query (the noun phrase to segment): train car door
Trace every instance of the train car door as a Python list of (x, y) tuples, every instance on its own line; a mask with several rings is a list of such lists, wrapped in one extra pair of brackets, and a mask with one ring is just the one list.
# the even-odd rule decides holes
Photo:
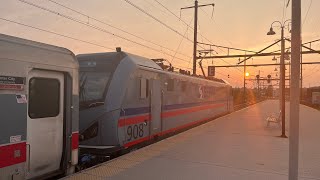
[(28, 107), (27, 130), (27, 172), (28, 170), (27, 179), (28, 179), (55, 172), (59, 170), (63, 152), (63, 138), (64, 130), (63, 132), (64, 116), (64, 75), (61, 73), (49, 71), (32, 70), (28, 76), (28, 83), (29, 87), (28, 98)]
[(161, 94), (161, 89), (160, 80), (154, 79), (152, 79), (151, 82), (151, 122), (150, 131), (150, 135), (153, 135), (158, 133), (161, 132), (161, 103), (162, 105), (161, 99), (162, 101)]

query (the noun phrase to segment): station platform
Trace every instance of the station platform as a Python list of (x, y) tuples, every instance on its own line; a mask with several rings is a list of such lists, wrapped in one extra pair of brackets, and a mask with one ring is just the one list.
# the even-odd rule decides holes
[[(273, 113), (277, 114), (279, 107), (277, 100), (268, 100), (219, 118), (207, 123), (158, 142), (120, 157), (107, 162), (85, 170), (65, 178), (69, 180), (92, 180), (101, 179), (122, 180), (126, 179), (135, 180), (147, 179), (158, 180), (193, 180), (197, 179), (202, 180), (224, 179), (249, 180), (288, 180), (288, 148), (289, 142), (287, 138), (282, 138), (278, 137), (281, 133), (281, 128), (274, 124), (267, 127), (265, 119)], [(299, 167), (299, 179), (304, 180), (320, 180), (320, 111), (301, 105), (300, 108), (300, 144)], [(289, 104), (287, 104), (287, 113), (289, 109)], [(287, 119), (287, 128), (289, 123)], [(286, 118), (289, 119), (288, 113)]]

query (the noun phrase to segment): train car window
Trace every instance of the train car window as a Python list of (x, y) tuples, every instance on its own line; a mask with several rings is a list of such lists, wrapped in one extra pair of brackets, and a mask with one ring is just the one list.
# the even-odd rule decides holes
[(168, 79), (167, 90), (168, 91), (174, 91), (174, 79)]
[(187, 82), (186, 81), (182, 81), (181, 84), (181, 90), (182, 92), (186, 92), (187, 88)]
[(140, 80), (140, 98), (143, 99), (147, 98), (148, 96), (149, 87), (149, 83), (148, 79), (142, 78)]
[(200, 93), (200, 86), (198, 84), (194, 83), (193, 86), (194, 91), (194, 95), (196, 98), (200, 98), (201, 94)]
[(28, 113), (30, 118), (34, 119), (38, 118), (53, 117), (57, 116), (59, 114), (60, 106), (60, 83), (57, 79), (41, 78), (32, 78), (29, 82), (29, 104)]

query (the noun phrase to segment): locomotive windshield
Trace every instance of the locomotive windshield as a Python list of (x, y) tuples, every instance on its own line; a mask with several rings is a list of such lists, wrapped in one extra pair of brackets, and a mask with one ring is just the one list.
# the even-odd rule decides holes
[(79, 81), (80, 90), (79, 94), (80, 102), (80, 110), (85, 109), (91, 108), (99, 106), (104, 105), (105, 99), (113, 74), (122, 58), (121, 54), (115, 52), (113, 53), (101, 53), (85, 55), (81, 55), (77, 56), (79, 62), (80, 68)]
[(82, 108), (90, 108), (90, 107), (104, 104), (104, 98), (105, 90), (110, 79), (111, 73), (112, 72), (97, 72), (83, 71), (81, 72), (80, 73), (80, 104)]

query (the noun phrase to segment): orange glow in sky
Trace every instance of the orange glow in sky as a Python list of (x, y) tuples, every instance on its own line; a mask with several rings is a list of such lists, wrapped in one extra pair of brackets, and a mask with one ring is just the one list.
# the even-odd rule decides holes
[[(175, 66), (188, 70), (192, 67), (193, 43), (193, 21), (194, 13), (192, 9), (182, 11), (180, 20), (180, 8), (194, 5), (194, 0), (130, 0), (135, 4), (171, 28), (180, 33), (180, 35), (167, 27), (144, 14), (123, 0), (53, 0), (82, 13), (82, 15), (69, 9), (64, 8), (49, 0), (24, 0), (60, 13), (84, 23), (80, 24), (71, 20), (24, 3), (18, 0), (2, 1), (0, 8), (0, 17), (55, 32), (81, 40), (82, 42), (33, 29), (5, 21), (0, 19), (0, 33), (16, 36), (68, 48), (76, 54), (108, 51), (115, 51), (115, 47), (120, 47), (124, 51), (150, 58), (165, 58)], [(250, 50), (256, 52), (271, 44), (280, 38), (280, 30), (276, 24), (273, 28), (277, 35), (267, 36), (271, 23), (276, 20), (281, 21), (291, 18), (291, 5), (285, 9), (285, 0), (247, 0), (243, 1), (235, 0), (199, 0), (199, 4), (215, 3), (215, 7), (212, 16), (212, 7), (204, 7), (199, 9), (198, 42), (211, 43), (224, 46)], [(320, 39), (320, 20), (317, 10), (320, 5), (320, 1), (312, 1), (312, 6), (309, 7), (311, 0), (302, 1), (303, 42)], [(236, 68), (217, 68), (216, 73), (218, 78), (227, 79), (234, 86), (242, 87), (243, 81), (243, 67)], [(320, 76), (320, 65), (307, 65), (303, 67), (304, 75), (304, 86), (315, 85), (320, 85), (320, 78), (311, 78)], [(265, 77), (270, 74), (276, 77), (275, 67), (248, 67), (247, 71), (254, 76), (260, 73), (261, 77)], [(236, 65), (239, 61), (235, 58), (228, 59), (204, 59), (202, 63), (205, 68), (209, 65)], [(247, 64), (274, 63), (271, 57), (259, 57), (247, 60)], [(304, 62), (320, 61), (320, 55), (303, 55)], [(214, 48), (217, 55), (226, 55), (228, 50), (220, 48)], [(276, 45), (270, 48), (269, 52), (279, 50), (280, 46)], [(311, 45), (316, 50), (320, 50), (320, 42)], [(102, 32), (86, 25), (97, 27), (111, 33)], [(229, 50), (229, 54), (245, 54), (242, 52)], [(290, 38), (289, 30), (285, 30), (285, 36)], [(208, 46), (199, 45), (198, 49), (208, 48)], [(290, 47), (290, 43), (286, 41), (286, 47)], [(197, 73), (202, 72), (198, 66)], [(164, 5), (167, 9), (160, 5), (157, 1)], [(96, 22), (93, 18), (97, 18), (100, 22)]]

